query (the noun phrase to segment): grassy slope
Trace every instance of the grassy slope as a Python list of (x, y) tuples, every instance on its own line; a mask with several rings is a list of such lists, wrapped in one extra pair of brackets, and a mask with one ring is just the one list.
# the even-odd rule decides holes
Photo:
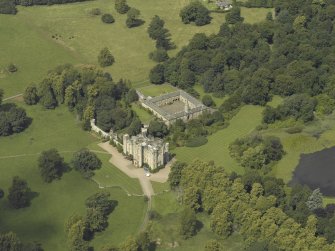
[[(0, 33), (2, 34), (0, 37), (0, 60), (0, 88), (4, 89), (6, 97), (22, 92), (27, 85), (38, 82), (46, 74), (48, 70), (62, 63), (77, 63), (82, 59), (77, 53), (73, 52), (59, 44), (55, 43), (39, 29), (32, 25), (29, 17), (24, 17), (20, 14), (16, 16), (8, 15), (0, 15)], [(17, 65), (18, 69), (18, 72), (10, 74), (3, 69), (11, 62)]]
[[(27, 180), (33, 191), (38, 193), (37, 197), (33, 199), (32, 204), (29, 208), (17, 210), (9, 210), (6, 198), (0, 201), (0, 212), (1, 218), (0, 231), (16, 231), (24, 241), (31, 241), (36, 240), (42, 243), (46, 250), (64, 251), (66, 239), (64, 231), (64, 224), (68, 217), (75, 213), (85, 214), (84, 203), (87, 197), (99, 191), (98, 185), (91, 181), (83, 179), (78, 173), (73, 171), (66, 173), (60, 181), (56, 181), (49, 184), (42, 182), (37, 167), (37, 153), (53, 147), (61, 151), (66, 160), (69, 161), (74, 151), (86, 146), (92, 146), (97, 143), (95, 138), (89, 134), (81, 130), (73, 115), (62, 107), (52, 111), (45, 111), (40, 106), (24, 107), (33, 119), (31, 126), (21, 134), (0, 138), (0, 187), (7, 191), (13, 176), (18, 175)], [(119, 204), (109, 221), (110, 225), (106, 232), (98, 235), (97, 239), (111, 242), (117, 244), (129, 235), (137, 231), (141, 222), (145, 205), (141, 197), (128, 197), (126, 193), (118, 188), (109, 188), (112, 198), (118, 200)], [(100, 183), (104, 182), (113, 187), (118, 186), (135, 193), (140, 193), (140, 187), (137, 181), (129, 178), (108, 163), (109, 156), (105, 154), (98, 154), (103, 161), (103, 166), (95, 178)], [(18, 155), (31, 154), (31, 155), (12, 158), (4, 156)], [(102, 175), (108, 173), (109, 179)], [(98, 247), (101, 243), (94, 242)]]
[(240, 173), (244, 170), (239, 166), (237, 162), (230, 157), (228, 148), (230, 143), (231, 143), (237, 138), (243, 137), (255, 129), (255, 127), (261, 123), (262, 112), (263, 108), (256, 106), (244, 106), (234, 118), (232, 118), (228, 127), (224, 129), (219, 131), (208, 137), (208, 143), (204, 146), (193, 148), (185, 147), (177, 148), (173, 151), (177, 154), (177, 159), (181, 161), (189, 162), (197, 158), (207, 161), (214, 160), (217, 165), (221, 165), (228, 171), (236, 171)]
[[(179, 19), (179, 10), (191, 0), (173, 0), (169, 1), (159, 0), (129, 0), (129, 5), (138, 8), (141, 12), (141, 17), (146, 23), (138, 28), (128, 29), (125, 25), (126, 16), (115, 13), (113, 2), (108, 0), (98, 0), (81, 3), (49, 6), (20, 7), (17, 16), (0, 15), (0, 32), (7, 35), (0, 37), (0, 47), (6, 49), (0, 51), (0, 87), (6, 91), (6, 97), (22, 92), (26, 86), (33, 82), (38, 82), (48, 70), (59, 64), (66, 63), (73, 63), (96, 64), (99, 51), (106, 46), (111, 50), (117, 62), (107, 70), (113, 74), (115, 79), (124, 78), (132, 80), (135, 86), (143, 86), (148, 85), (148, 73), (155, 63), (148, 58), (148, 54), (154, 50), (154, 42), (148, 36), (146, 30), (151, 19), (155, 14), (160, 16), (166, 21), (166, 26), (171, 32), (173, 42), (177, 45), (176, 49), (170, 52), (171, 56), (175, 55), (181, 47), (186, 45), (191, 37), (196, 33), (201, 32), (208, 34), (216, 33), (221, 25), (225, 20), (225, 14), (212, 13), (213, 20), (209, 25), (198, 27), (194, 25), (184, 25)], [(264, 20), (266, 13), (270, 10), (258, 9), (242, 9), (242, 14), (247, 22), (253, 23)], [(117, 21), (111, 25), (101, 23), (100, 17), (92, 17), (87, 13), (93, 8), (99, 8), (104, 12), (111, 12)], [(14, 74), (9, 74), (3, 70), (10, 62), (16, 63), (20, 70)], [(58, 39), (51, 38), (57, 34)]]

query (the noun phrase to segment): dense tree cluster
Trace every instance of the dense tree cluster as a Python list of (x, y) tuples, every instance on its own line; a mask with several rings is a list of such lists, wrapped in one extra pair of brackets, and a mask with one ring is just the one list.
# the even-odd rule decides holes
[(218, 111), (211, 113), (204, 113), (196, 119), (193, 119), (186, 123), (181, 120), (177, 120), (169, 129), (170, 131), (168, 139), (171, 145), (171, 147), (176, 146), (180, 146), (197, 147), (203, 145), (207, 143), (206, 137), (224, 126), (224, 116)]
[[(168, 30), (164, 27), (165, 23), (158, 15), (154, 16), (148, 28), (148, 33), (150, 38), (156, 41), (156, 47), (158, 51), (156, 52), (158, 60), (155, 61), (163, 61), (167, 59), (168, 58), (166, 52), (166, 50), (168, 50), (174, 47), (170, 37), (171, 35)], [(165, 50), (165, 53), (163, 53), (163, 50)]]
[(284, 154), (283, 147), (278, 137), (267, 136), (263, 137), (259, 135), (252, 135), (247, 137), (235, 140), (229, 147), (230, 155), (234, 158), (244, 167), (254, 169), (261, 169), (269, 165), (271, 162), (280, 160)]
[[(310, 190), (306, 191), (300, 187), (292, 189), (291, 195), (286, 195), (283, 189), (280, 200), (275, 194), (283, 188), (284, 184), (277, 181), (276, 178), (269, 177), (266, 179), (262, 176), (252, 181), (248, 190), (244, 183), (244, 176), (232, 175), (228, 175), (222, 167), (217, 167), (212, 163), (207, 163), (197, 160), (183, 167), (181, 174), (180, 185), (185, 206), (190, 207), (196, 212), (204, 212), (208, 214), (210, 219), (210, 226), (213, 232), (223, 237), (229, 236), (236, 232), (243, 236), (246, 250), (335, 250), (335, 244), (328, 244), (325, 238), (319, 236), (318, 224), (322, 222), (316, 214), (316, 212), (311, 212), (307, 207), (307, 213), (298, 211), (303, 204), (306, 208), (306, 203), (311, 195)], [(322, 208), (319, 214), (323, 214), (325, 218), (328, 211), (333, 218), (335, 206), (330, 205), (325, 208)], [(304, 217), (303, 222), (299, 223), (292, 215), (297, 210), (299, 215)], [(322, 229), (331, 228), (330, 225), (324, 224)], [(252, 249), (252, 247), (260, 247), (261, 245), (264, 249)]]
[(112, 213), (114, 209), (117, 205), (117, 201), (111, 200), (109, 192), (99, 192), (87, 198), (86, 203), (86, 215), (85, 217), (77, 215), (74, 215), (69, 218), (66, 224), (65, 228), (68, 238), (68, 246), (71, 251), (87, 251), (92, 250), (89, 245), (89, 241), (94, 237), (94, 233), (104, 231), (108, 225), (108, 216)]
[(242, 17), (241, 16), (241, 11), (240, 7), (235, 6), (226, 14), (225, 18), (227, 23), (230, 24), (235, 24), (241, 22), (243, 22), (244, 18)]
[(180, 16), (182, 20), (183, 23), (188, 24), (192, 22), (193, 22), (198, 26), (209, 24), (211, 20), (210, 13), (208, 9), (198, 1), (196, 1), (192, 2), (183, 8), (180, 12)]
[(301, 120), (304, 122), (310, 121), (314, 119), (314, 112), (317, 103), (316, 99), (312, 98), (305, 94), (296, 94), (289, 97), (284, 100), (283, 104), (282, 104), (275, 108), (267, 106), (263, 113), (263, 122), (268, 124), (273, 123), (277, 120), (284, 120), (290, 118), (297, 120)]
[(35, 242), (31, 243), (24, 243), (18, 238), (16, 234), (12, 232), (7, 232), (9, 233), (1, 233), (0, 236), (0, 250), (5, 251), (43, 251), (44, 249), (42, 248), (41, 244)]
[(116, 83), (113, 81), (111, 75), (93, 67), (74, 67), (70, 65), (62, 65), (49, 72), (49, 73), (41, 82), (37, 87), (31, 86), (27, 88), (24, 95), (26, 104), (34, 104), (37, 102), (47, 109), (54, 109), (59, 105), (64, 104), (72, 111), (76, 111), (79, 119), (83, 120), (84, 128), (88, 128), (90, 119), (95, 119), (98, 126), (102, 129), (108, 132), (110, 129), (119, 130), (126, 128), (137, 118), (131, 109), (130, 104), (138, 98), (136, 92), (130, 90), (129, 83), (123, 80), (121, 80)]
[(3, 91), (0, 88), (0, 136), (7, 136), (11, 135), (15, 133), (19, 133), (26, 129), (31, 123), (32, 120), (27, 115), (24, 109), (20, 107), (17, 107), (17, 105), (13, 103), (8, 103), (2, 104)]
[(204, 34), (196, 34), (190, 41), (187, 47), (182, 48), (176, 57), (170, 59), (165, 62), (154, 67), (149, 75), (152, 83), (158, 83), (168, 82), (187, 90), (192, 88), (195, 83), (200, 83), (206, 92), (212, 92), (219, 96), (230, 95), (224, 105), (224, 110), (234, 109), (244, 104), (265, 105), (274, 94), (284, 96), (305, 93), (310, 96), (317, 96), (323, 93), (323, 102), (330, 102), (335, 99), (335, 71), (333, 66), (335, 61), (335, 31), (334, 27), (335, 14), (335, 1), (299, 1), (281, 0), (274, 2), (275, 12), (275, 17), (270, 13), (264, 21), (256, 24), (249, 24), (238, 22), (234, 25), (222, 24), (219, 33), (208, 36)]

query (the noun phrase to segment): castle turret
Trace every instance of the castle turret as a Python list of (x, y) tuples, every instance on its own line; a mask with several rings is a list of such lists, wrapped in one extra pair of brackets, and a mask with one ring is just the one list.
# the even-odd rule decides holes
[(129, 141), (129, 135), (128, 134), (124, 134), (123, 137), (123, 152), (124, 154), (128, 154), (127, 147), (127, 145)]

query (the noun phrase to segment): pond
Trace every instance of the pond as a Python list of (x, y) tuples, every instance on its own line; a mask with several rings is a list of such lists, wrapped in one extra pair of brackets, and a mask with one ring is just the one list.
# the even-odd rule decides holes
[(300, 184), (309, 186), (312, 189), (320, 188), (323, 195), (328, 196), (335, 196), (335, 147), (331, 147), (333, 148), (328, 148), (321, 151), (310, 154), (302, 154), (299, 163), (294, 172), (292, 180), (289, 184)]

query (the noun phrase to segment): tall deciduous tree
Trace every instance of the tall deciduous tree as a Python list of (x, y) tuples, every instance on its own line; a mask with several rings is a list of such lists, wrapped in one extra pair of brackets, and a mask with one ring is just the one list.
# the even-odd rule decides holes
[(128, 12), (127, 13), (126, 26), (129, 28), (131, 28), (139, 26), (143, 21), (139, 19), (140, 13), (140, 11), (138, 9), (134, 8), (130, 8)]
[(51, 182), (55, 179), (59, 179), (62, 175), (65, 169), (65, 165), (64, 160), (60, 155), (56, 149), (49, 149), (51, 150), (43, 151), (41, 154), (38, 160), (38, 165), (42, 177), (45, 182)]
[(30, 105), (34, 105), (38, 103), (39, 100), (38, 93), (36, 86), (28, 86), (25, 90), (23, 96), (23, 98), (26, 104)]
[(82, 149), (74, 154), (72, 160), (72, 164), (75, 169), (80, 172), (83, 176), (87, 178), (93, 176), (93, 171), (100, 168), (102, 163), (95, 153), (91, 152), (87, 149)]
[(126, 0), (116, 0), (115, 3), (115, 9), (118, 13), (123, 14), (127, 13), (130, 8), (127, 3)]
[(185, 208), (182, 213), (180, 217), (180, 232), (181, 236), (185, 239), (187, 239), (195, 235), (197, 231), (197, 221), (196, 216), (194, 210), (193, 210), (189, 208)]
[(321, 193), (319, 188), (318, 188), (314, 190), (313, 190), (312, 194), (311, 194), (306, 203), (307, 206), (309, 210), (313, 211), (318, 208), (322, 208), (323, 204), (323, 198), (322, 193)]
[(115, 60), (109, 49), (106, 47), (100, 51), (100, 52), (98, 56), (98, 61), (101, 67), (105, 67), (110, 66), (115, 62)]
[(15, 176), (12, 181), (12, 185), (9, 189), (8, 198), (10, 204), (13, 208), (17, 209), (29, 206), (30, 205), (31, 195), (31, 191), (26, 181), (22, 179), (17, 176)]

